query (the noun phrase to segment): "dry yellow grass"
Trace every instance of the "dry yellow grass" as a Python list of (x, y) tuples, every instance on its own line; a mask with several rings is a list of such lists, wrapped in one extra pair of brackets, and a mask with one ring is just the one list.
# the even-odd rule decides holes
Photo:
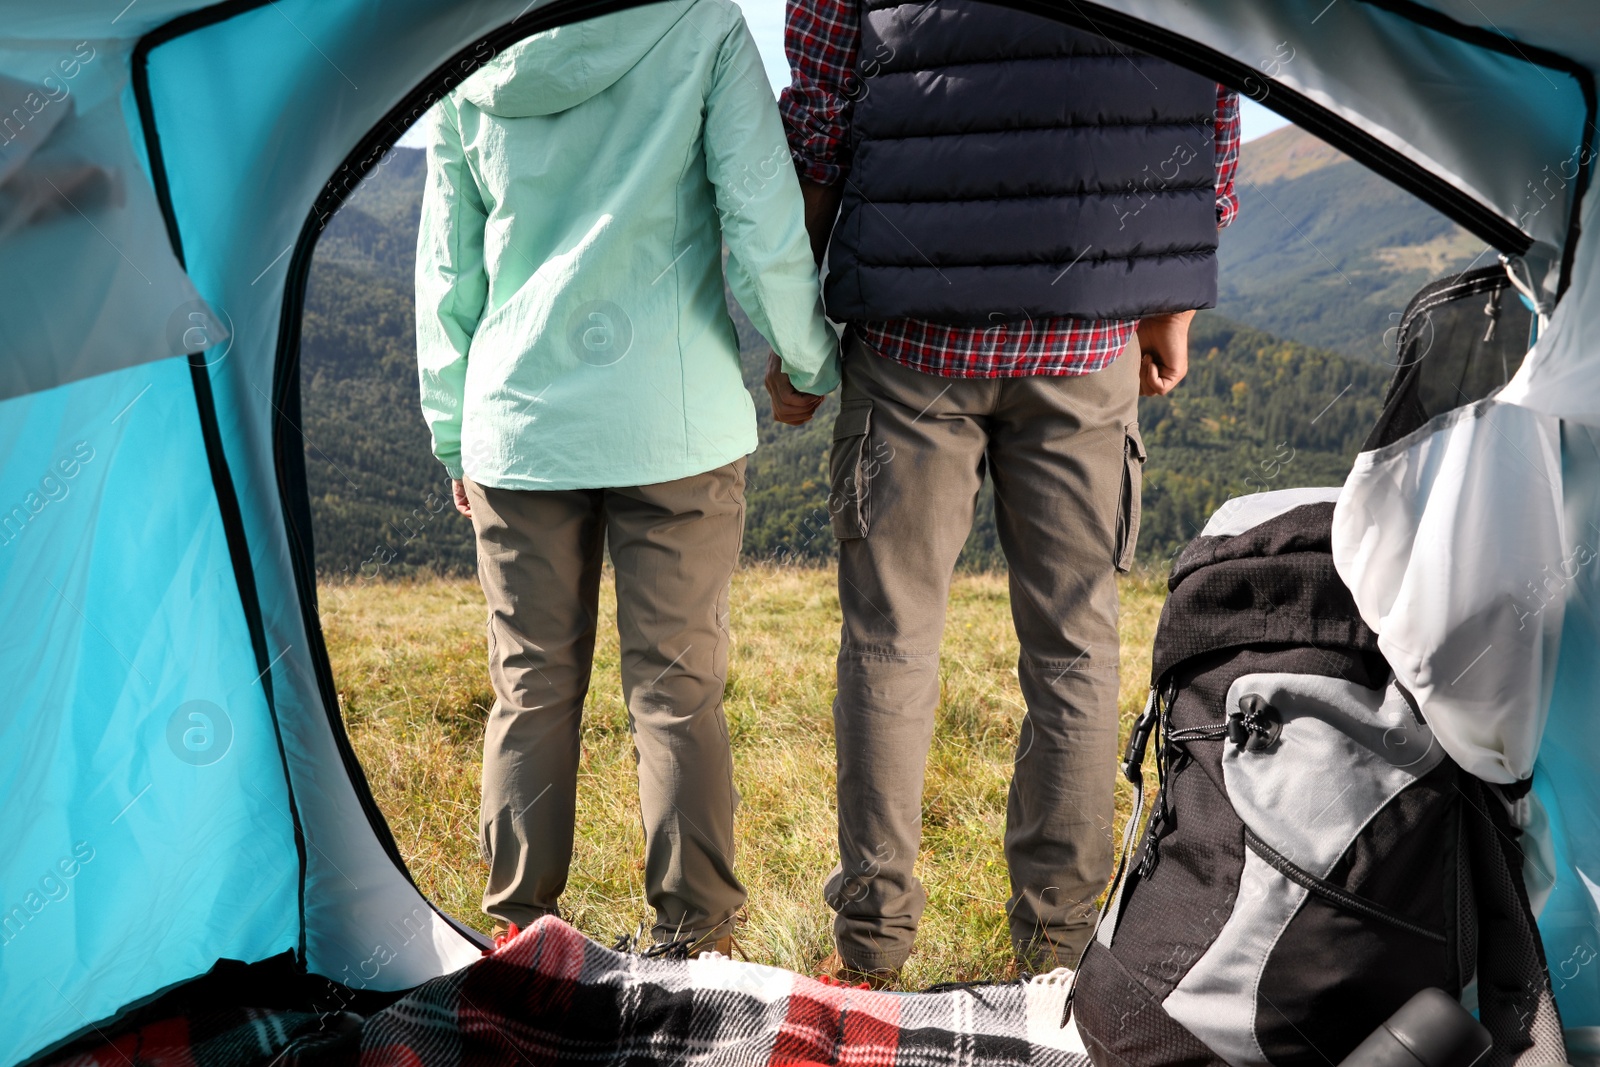
[[(464, 579), (324, 586), (325, 630), (351, 740), (418, 885), (440, 906), (483, 930), (489, 926), (477, 905), (485, 872), (476, 845), (482, 726), (491, 699), (485, 667), (483, 600), (477, 585)], [(742, 804), (738, 816), (738, 869), (751, 894), (738, 937), (751, 959), (807, 972), (832, 948), (821, 886), (835, 859), (831, 702), (839, 620), (833, 573), (822, 569), (751, 567), (736, 574), (732, 596), (734, 641), (725, 701)], [(1023, 710), (1014, 668), (1017, 652), (1004, 576), (966, 575), (955, 581), (943, 650), (942, 698), (925, 794), (925, 833), (918, 867), (930, 899), (903, 985), (999, 977), (1011, 959), (1003, 909), (1008, 889), (1001, 844), (1010, 763)], [(620, 688), (613, 594), (607, 574), (592, 691), (585, 711), (576, 850), (562, 914), (584, 932), (607, 941), (651, 918), (642, 892), (642, 851), (635, 771)], [(1123, 581), (1121, 710), (1124, 732), (1144, 703), (1150, 646), (1164, 591), (1159, 578), (1145, 574)], [(1118, 830), (1132, 800), (1130, 787), (1119, 783)]]

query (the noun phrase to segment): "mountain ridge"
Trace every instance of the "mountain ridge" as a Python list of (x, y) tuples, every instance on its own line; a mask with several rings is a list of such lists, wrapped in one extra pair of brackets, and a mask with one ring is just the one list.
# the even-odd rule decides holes
[(1268, 184), (1304, 176), (1314, 171), (1346, 161), (1350, 158), (1337, 149), (1291, 125), (1283, 127), (1251, 140), (1241, 147), (1239, 175), (1256, 184)]

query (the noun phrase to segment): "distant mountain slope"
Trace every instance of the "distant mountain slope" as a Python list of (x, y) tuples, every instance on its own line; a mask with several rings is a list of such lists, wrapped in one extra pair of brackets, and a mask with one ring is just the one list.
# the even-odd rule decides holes
[(395, 148), (356, 189), (319, 239), (315, 256), (316, 266), (335, 265), (371, 271), (409, 288), (412, 283), (422, 195), (426, 172), (425, 152), (418, 149)]
[(1349, 159), (1343, 153), (1318, 139), (1290, 126), (1247, 142), (1241, 153), (1241, 174), (1255, 184), (1266, 185), (1303, 176), (1314, 171)]
[(1231, 318), (1276, 335), (1361, 358), (1383, 358), (1383, 338), (1413, 294), (1430, 280), (1465, 267), (1484, 252), (1484, 245), (1436, 211), (1305, 132), (1290, 126), (1244, 144), (1237, 187), (1241, 203), (1238, 219), (1222, 236), (1219, 310)]
[[(474, 561), (470, 525), (448, 506), (446, 477), (431, 455), (417, 399), (412, 278), (423, 169), (422, 152), (398, 149), (355, 193), (319, 241), (303, 319), (302, 375), (308, 481), (312, 500), (318, 570), (331, 577), (391, 575), (424, 569), (445, 573), (470, 573)], [(1143, 559), (1156, 563), (1195, 534), (1215, 507), (1231, 495), (1271, 488), (1338, 483), (1375, 418), (1387, 368), (1275, 336), (1209, 312), (1195, 321), (1191, 373), (1174, 398), (1142, 400), (1140, 417), (1148, 450), (1140, 546)], [(745, 550), (748, 556), (822, 562), (835, 552), (827, 512), (827, 455), (836, 401), (829, 400), (814, 423), (800, 430), (775, 424), (760, 380), (767, 347), (735, 305), (746, 383), (756, 398), (761, 446), (750, 462)], [(1268, 194), (1352, 167), (1285, 139), (1270, 143), (1256, 173), (1287, 175), (1261, 184)], [(1003, 566), (987, 486), (962, 565), (982, 569)], [(1420, 226), (1418, 240), (1436, 239)]]

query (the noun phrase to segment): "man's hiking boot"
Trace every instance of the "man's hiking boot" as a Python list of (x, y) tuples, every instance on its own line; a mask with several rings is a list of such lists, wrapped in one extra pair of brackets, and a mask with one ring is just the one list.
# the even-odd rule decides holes
[(633, 947), (638, 943), (625, 937), (618, 942), (617, 949), (624, 951), (638, 951), (647, 958), (685, 959), (717, 954), (731, 959), (738, 943), (730, 932), (718, 936), (709, 933), (698, 937), (691, 934), (667, 941), (656, 941), (641, 949)]
[(713, 953), (732, 959), (735, 945), (734, 936), (730, 933), (714, 938), (707, 937), (691, 945), (688, 950), (689, 958), (696, 958)]
[(836, 950), (822, 961), (819, 967), (819, 980), (829, 984), (838, 984), (878, 991), (889, 990), (898, 983), (901, 972), (897, 969), (884, 968), (861, 970), (847, 965)]

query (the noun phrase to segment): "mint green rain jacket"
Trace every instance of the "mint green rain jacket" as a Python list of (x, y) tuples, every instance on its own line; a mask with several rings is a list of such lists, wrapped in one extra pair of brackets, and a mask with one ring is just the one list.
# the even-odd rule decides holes
[(432, 119), (416, 271), (418, 354), (422, 404), (436, 456), (451, 474), (498, 488), (549, 490), (651, 484), (708, 471), (754, 451), (757, 441), (754, 405), (742, 382), (737, 340), (724, 300), (722, 248), (727, 242), (727, 282), (754, 325), (776, 350), (797, 389), (822, 395), (838, 384), (837, 338), (823, 316), (798, 185), (771, 90), (739, 9), (728, 0), (679, 0), (640, 7), (538, 34), (509, 48), (439, 104)]

